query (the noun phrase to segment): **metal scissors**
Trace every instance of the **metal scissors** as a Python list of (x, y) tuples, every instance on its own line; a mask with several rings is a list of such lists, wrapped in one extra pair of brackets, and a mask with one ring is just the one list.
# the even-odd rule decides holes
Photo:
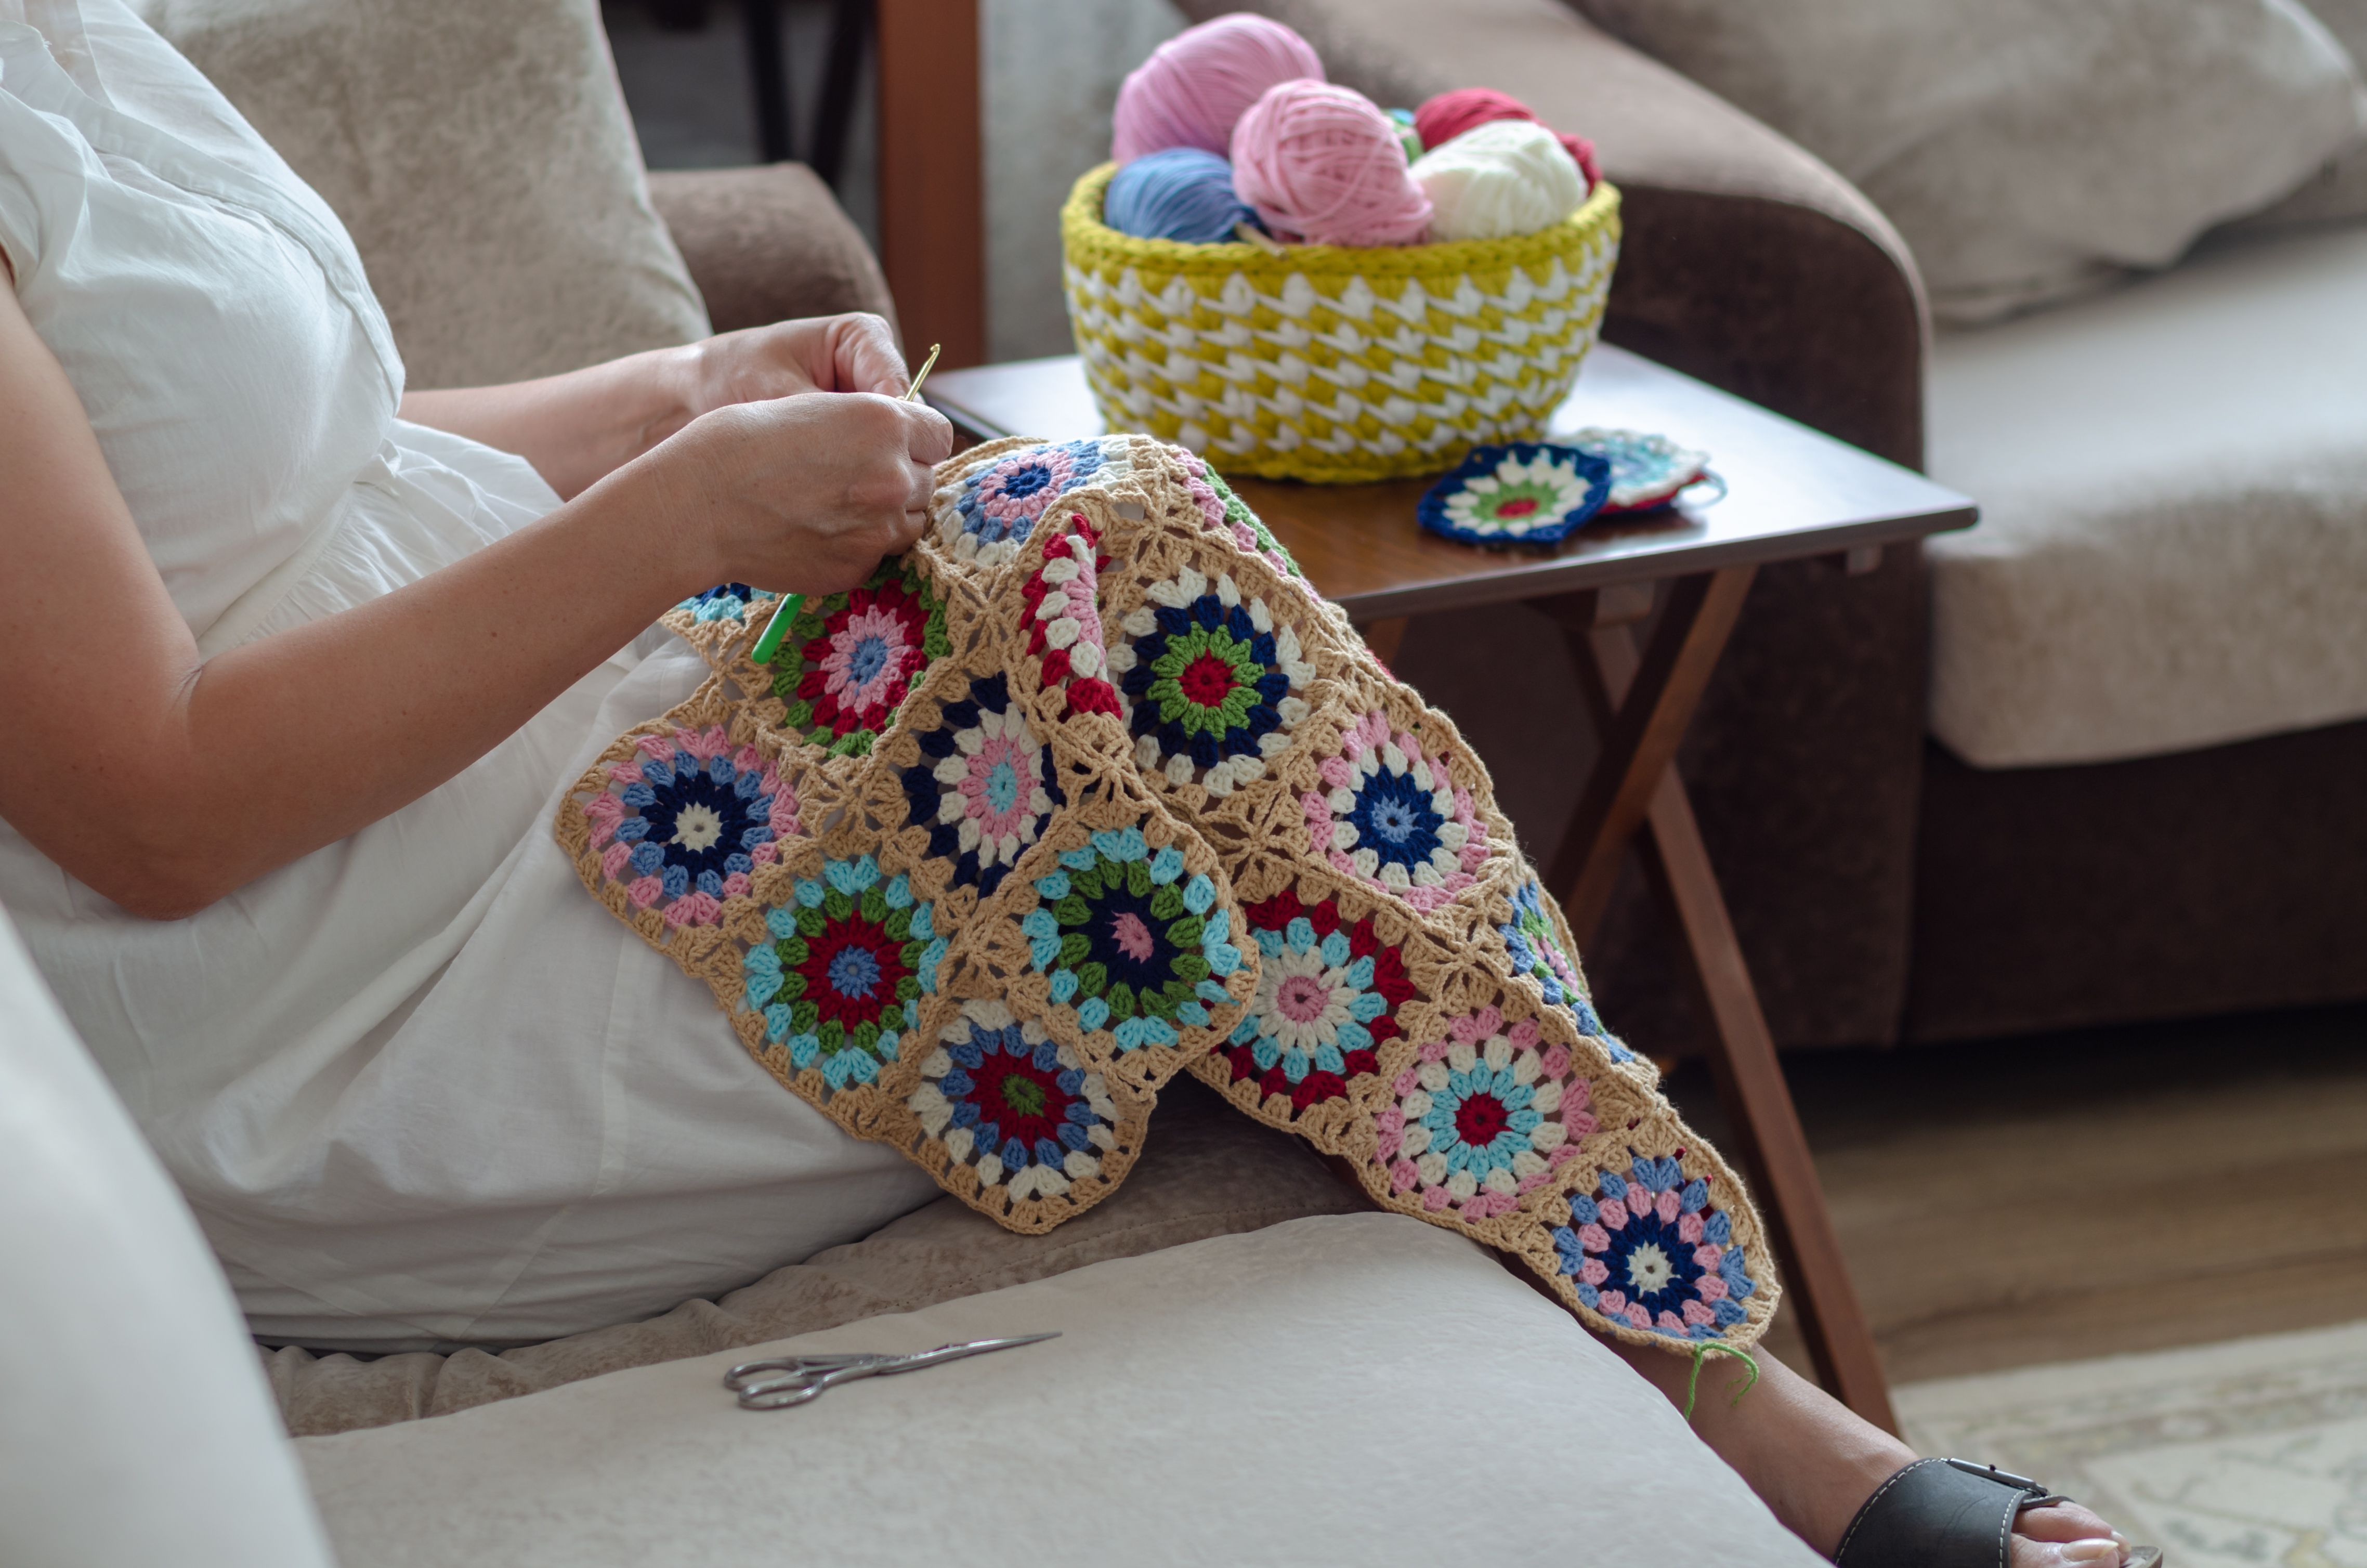
[(950, 1344), (929, 1350), (903, 1355), (851, 1353), (797, 1356), (748, 1362), (732, 1367), (722, 1379), (725, 1387), (735, 1393), (742, 1408), (760, 1410), (776, 1409), (807, 1403), (839, 1383), (869, 1377), (894, 1375), (966, 1358), (1059, 1337), (1057, 1331), (1035, 1335)]

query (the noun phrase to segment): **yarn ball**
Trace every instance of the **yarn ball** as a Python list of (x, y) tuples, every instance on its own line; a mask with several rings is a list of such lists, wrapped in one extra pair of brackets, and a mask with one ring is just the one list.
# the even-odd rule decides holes
[[(1501, 120), (1537, 121), (1538, 117), (1521, 100), (1493, 88), (1464, 88), (1439, 94), (1424, 102), (1414, 113), (1414, 124), (1425, 149), (1435, 149), (1479, 125)], [(1585, 177), (1589, 190), (1601, 178), (1592, 143), (1574, 134), (1556, 133)]]
[(1483, 124), (1427, 153), (1410, 167), (1410, 176), (1426, 194), (1433, 209), (1429, 237), (1436, 241), (1494, 239), (1535, 233), (1568, 218), (1587, 199), (1586, 182), (1553, 131), (1535, 122), (1505, 119)]
[(1348, 246), (1410, 244), (1419, 242), (1431, 221), (1432, 202), (1411, 177), (1396, 127), (1370, 100), (1349, 89), (1309, 80), (1294, 80), (1270, 87), (1240, 119), (1230, 143), (1236, 190), (1278, 239)]
[(1256, 213), (1235, 194), (1231, 166), (1223, 156), (1195, 147), (1172, 147), (1145, 155), (1119, 168), (1104, 192), (1103, 220), (1110, 227), (1129, 235), (1198, 244), (1231, 242), (1237, 223), (1256, 221)]
[(1146, 62), (1125, 78), (1116, 106), (1112, 157), (1121, 165), (1170, 147), (1190, 146), (1221, 155), (1228, 153), (1233, 131), (1243, 113), (1272, 85), (1293, 79), (1324, 80), (1324, 67), (1313, 49), (1290, 28), (1261, 16), (1234, 13), (1189, 28), (1159, 46)]

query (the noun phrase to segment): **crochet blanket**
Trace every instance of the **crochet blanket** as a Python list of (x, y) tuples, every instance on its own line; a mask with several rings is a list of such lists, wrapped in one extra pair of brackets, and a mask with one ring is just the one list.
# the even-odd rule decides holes
[(1736, 1176), (1658, 1094), (1656, 1072), (1597, 1017), (1559, 909), (1521, 853), (1478, 758), (1449, 722), (1390, 676), (1243, 504), (1197, 456), (1139, 436), (1052, 445), (1018, 438), (975, 448), (941, 466), (925, 537), (854, 590), (808, 601), (770, 665), (749, 657), (775, 598), (737, 583), (708, 590), (665, 617), (713, 672), (681, 707), (621, 736), (563, 799), (554, 827), (592, 895), (710, 990), (756, 1062), (855, 1136), (892, 1144), (954, 1195), (1014, 1232), (1046, 1232), (1116, 1191), (1147, 1142), (1161, 1085), (1189, 1071), (1251, 1118), (1292, 1131), (1346, 1165), (1378, 1205), (1453, 1229), (1517, 1258), (1589, 1325), (1637, 1344), (1754, 1343), (1778, 1296), (1761, 1223)]

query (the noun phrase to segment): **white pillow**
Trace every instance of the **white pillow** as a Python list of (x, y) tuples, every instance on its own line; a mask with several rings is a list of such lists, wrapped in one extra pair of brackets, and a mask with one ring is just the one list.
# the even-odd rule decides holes
[(0, 1555), (11, 1568), (331, 1568), (327, 1548), (232, 1297), (187, 1208), (83, 1048), (40, 978), (12, 923), (0, 914)]
[(595, 0), (135, 0), (135, 8), (200, 69), (346, 224), (391, 324), (413, 389), (473, 385), (538, 377), (705, 335), (706, 308), (666, 228), (656, 215)]
[[(1821, 1562), (1693, 1435), (1671, 1405), (1571, 1319), (1467, 1240), (1400, 1215), (1317, 1217), (1169, 1249), (764, 1346), (641, 1368), (425, 1421), (298, 1441), (345, 1568), (606, 1568), (955, 1563), (972, 1568), (1185, 1564), (1749, 1564), (1755, 1568), (1817, 1568)], [(1059, 1329), (1061, 1339), (829, 1391), (809, 1406), (757, 1414), (738, 1409), (719, 1379), (731, 1362), (794, 1350), (912, 1350), (959, 1340)], [(1703, 1397), (1735, 1377), (1713, 1358)]]
[[(2327, 161), (2315, 176), (2283, 200), (2246, 221), (2248, 228), (2367, 218), (2367, 129), (2360, 137)], [(2355, 68), (2367, 75), (2367, 0), (2307, 0), (2309, 10), (2348, 52)]]
[(1798, 141), (1872, 197), (1908, 240), (1942, 320), (1975, 323), (2111, 282), (2125, 268), (2167, 267), (2205, 229), (2286, 196), (2367, 129), (2367, 99), (2346, 55), (2293, 0), (1573, 0), (1591, 17)]

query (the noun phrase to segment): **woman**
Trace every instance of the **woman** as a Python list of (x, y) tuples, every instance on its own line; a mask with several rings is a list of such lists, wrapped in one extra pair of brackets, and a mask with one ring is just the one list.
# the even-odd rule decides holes
[[(407, 393), (386, 326), (339, 223), (187, 63), (114, 0), (0, 0), (0, 462), (8, 579), (1, 613), (0, 893), (74, 1021), (196, 1207), (262, 1338), (377, 1350), (538, 1339), (652, 1313), (870, 1231), (937, 1190), (892, 1150), (848, 1139), (793, 1096), (750, 1092), (745, 1053), (697, 987), (583, 895), (545, 827), (557, 792), (610, 737), (686, 697), (703, 667), (646, 630), (673, 603), (721, 580), (827, 594), (913, 540), (951, 431), (934, 412), (901, 402), (905, 367), (876, 317), (792, 323), (513, 387)], [(1797, 1531), (1829, 1552), (1869, 1493), (1912, 1455), (1776, 1366), (1739, 1406), (1704, 1399), (1699, 1428)], [(2094, 1515), (2057, 1506), (2023, 1514), (2013, 1562), (2121, 1561)], [(1639, 1371), (1674, 1391), (1682, 1361), (1632, 1350)]]

